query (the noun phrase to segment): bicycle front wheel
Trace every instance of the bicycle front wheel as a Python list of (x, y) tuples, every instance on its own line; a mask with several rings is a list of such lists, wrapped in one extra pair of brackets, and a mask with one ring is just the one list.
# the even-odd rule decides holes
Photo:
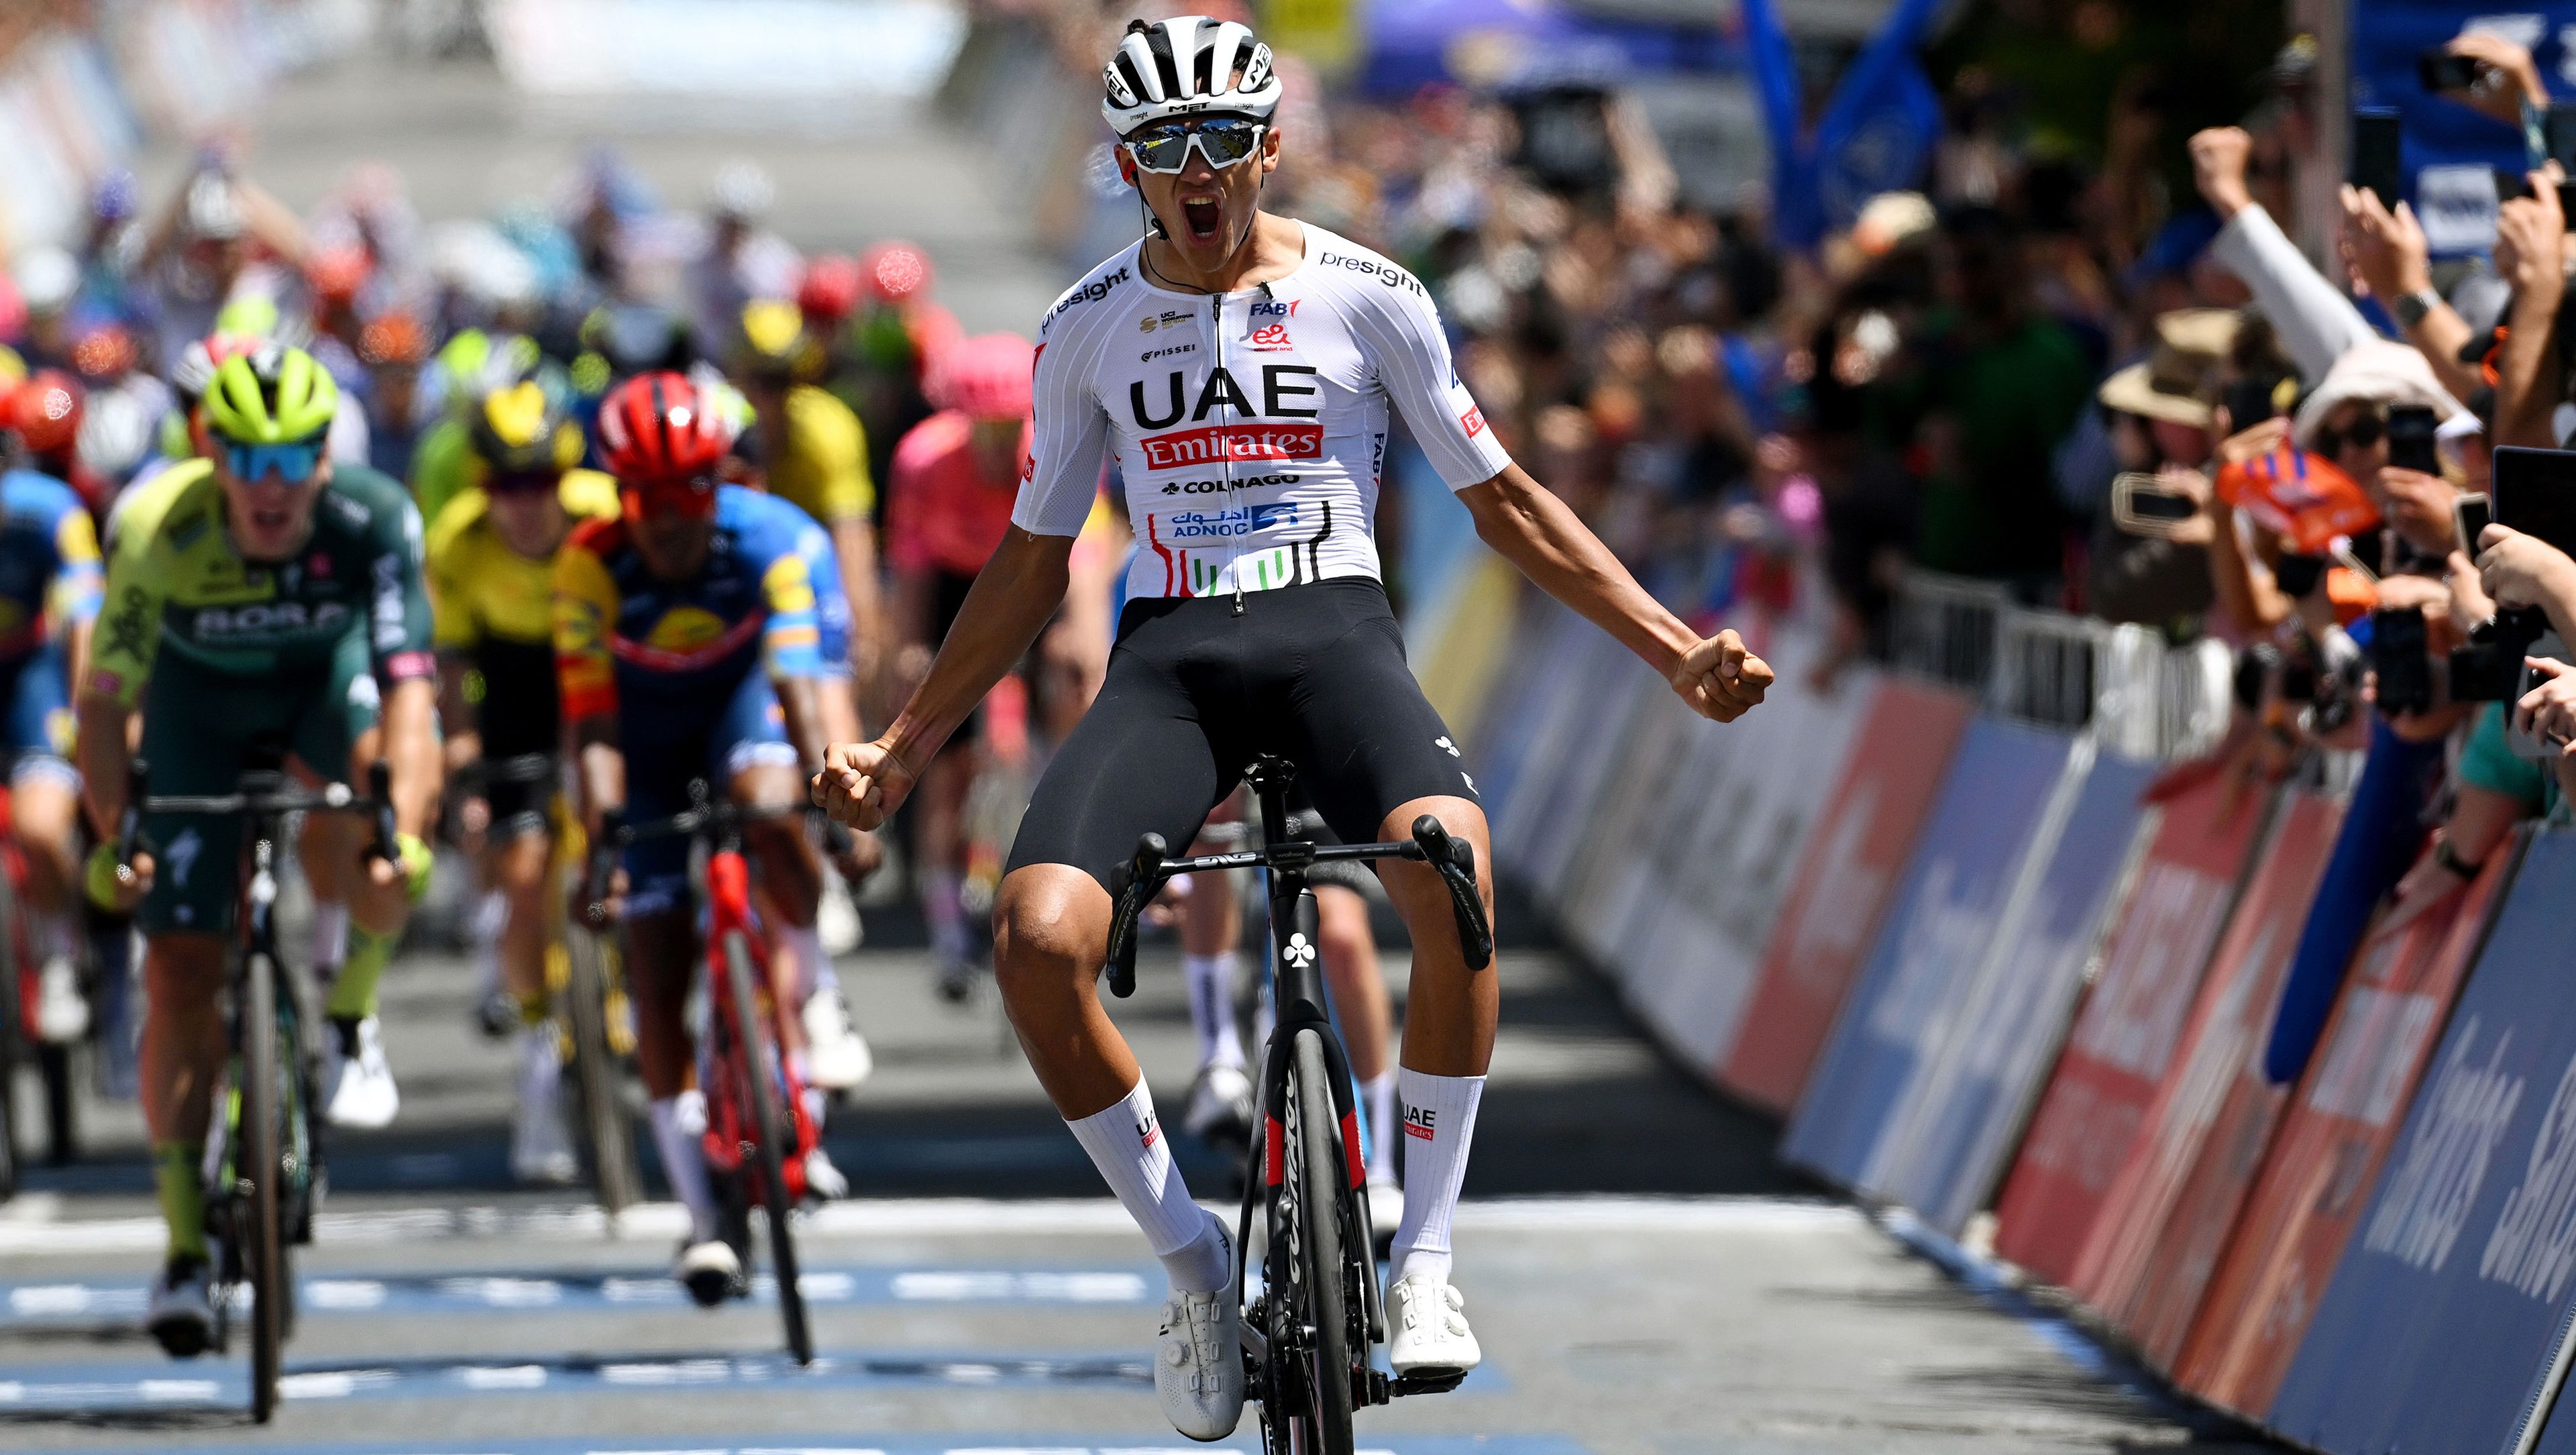
[(748, 1161), (757, 1168), (765, 1210), (771, 1257), (789, 1350), (800, 1366), (812, 1363), (813, 1347), (789, 1222), (790, 1205), (783, 1163), (786, 1119), (781, 1105), (774, 1044), (762, 1031), (753, 961), (742, 930), (727, 931), (723, 947), (735, 1028), (742, 1039), (736, 1063), (744, 1080), (742, 1106), (754, 1116), (759, 1142)]
[(575, 928), (564, 935), (569, 964), (566, 989), (577, 1088), (583, 1104), (583, 1124), (590, 1147), (593, 1181), (601, 1206), (612, 1217), (641, 1199), (632, 1131), (617, 1068), (609, 1042), (603, 944), (598, 936)]
[(1287, 1262), (1297, 1285), (1293, 1304), (1306, 1331), (1303, 1408), (1291, 1411), (1291, 1443), (1300, 1455), (1353, 1455), (1352, 1298), (1345, 1251), (1353, 1245), (1340, 1186), (1347, 1176), (1324, 1047), (1317, 1031), (1298, 1031), (1292, 1052), (1284, 1147), (1287, 1162), (1281, 1195), (1282, 1211), (1295, 1210)]
[(246, 1214), (246, 1225), (235, 1223), (252, 1292), (251, 1411), (255, 1422), (268, 1423), (277, 1403), (290, 1279), (282, 1234), (282, 1163), (280, 1137), (281, 1052), (274, 961), (263, 953), (249, 955), (243, 982), (245, 1002), (239, 1009), (243, 1034), (239, 1141), (233, 1193), (237, 1210)]

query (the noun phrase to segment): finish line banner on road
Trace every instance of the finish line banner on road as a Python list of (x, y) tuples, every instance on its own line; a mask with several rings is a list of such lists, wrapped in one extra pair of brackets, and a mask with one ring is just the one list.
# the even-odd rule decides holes
[(2385, 1451), (2510, 1451), (2539, 1400), (2576, 1296), (2576, 1011), (2568, 980), (2567, 907), (2576, 901), (2576, 833), (2557, 832), (2533, 839), (2457, 1003), (2383, 1175), (2267, 1419), (2283, 1434), (2340, 1455), (2378, 1455)]
[(2287, 794), (2207, 976), (2184, 1043), (2077, 1266), (2074, 1288), (2139, 1345), (2156, 1368), (2171, 1368), (2289, 1095), (2262, 1075), (2259, 1057), (2308, 909), (2335, 843), (2340, 805), (2313, 792)]
[(2219, 773), (2171, 799), (2106, 943), (2102, 966), (2053, 1072), (1998, 1206), (1997, 1253), (2044, 1278), (2064, 1285), (2171, 1061), (2212, 952), (2232, 906), (2247, 858), (2269, 815), (2269, 793)]
[(1978, 717), (1968, 727), (1905, 876), (1902, 890), (1856, 987), (1846, 1002), (1782, 1142), (1782, 1156), (1846, 1186), (1857, 1186), (1921, 1059), (1936, 1049), (1955, 987), (1983, 964), (2026, 855), (2048, 855), (2065, 818), (2062, 809), (2051, 823), (2046, 810), (2075, 787), (2062, 781), (2069, 771), (2080, 774), (2090, 761), (2071, 762), (2073, 743), (2065, 734)]
[(1796, 1103), (1845, 996), (1867, 957), (1972, 711), (1968, 698), (1955, 690), (1889, 675), (1877, 682), (1860, 714), (1844, 770), (1810, 834), (1765, 949), (1754, 992), (1717, 1074), (1721, 1085), (1757, 1103), (1783, 1112)]

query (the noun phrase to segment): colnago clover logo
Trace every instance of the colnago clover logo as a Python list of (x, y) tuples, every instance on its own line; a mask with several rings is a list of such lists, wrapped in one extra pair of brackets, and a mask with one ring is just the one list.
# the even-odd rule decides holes
[(1316, 949), (1302, 932), (1293, 932), (1284, 950), (1284, 955), (1290, 963), (1302, 969), (1312, 965), (1316, 958)]
[(1435, 745), (1446, 752), (1454, 758), (1462, 756), (1460, 751), (1449, 736), (1443, 735), (1435, 738)]

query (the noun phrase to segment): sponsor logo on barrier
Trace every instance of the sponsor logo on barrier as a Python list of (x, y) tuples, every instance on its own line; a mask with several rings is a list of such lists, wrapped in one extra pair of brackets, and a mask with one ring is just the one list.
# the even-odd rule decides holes
[(2523, 1096), (2524, 1081), (2501, 1070), (2514, 1035), (2509, 1029), (2497, 1037), (2482, 1066), (2473, 1062), (2482, 1029), (2478, 1016), (2467, 1017), (2424, 1098), (2425, 1120), (2401, 1165), (2394, 1169), (2364, 1235), (2364, 1247), (2425, 1271), (2441, 1270), (2475, 1203), (2495, 1147)]
[(2130, 901), (2124, 936), (2138, 947), (2126, 974), (2105, 977), (2075, 1028), (2076, 1048), (2108, 1066), (2139, 1076), (2158, 1076), (2168, 1064), (2198, 981), (2199, 966), (2227, 908), (2226, 883), (2192, 866), (2151, 861), (2144, 866)]
[(2481, 1254), (2480, 1276), (2510, 1285), (2527, 1296), (2553, 1302), (2563, 1296), (2576, 1263), (2576, 1173), (2576, 1061), (2570, 1061), (2543, 1116), (2521, 1181), (2512, 1190)]

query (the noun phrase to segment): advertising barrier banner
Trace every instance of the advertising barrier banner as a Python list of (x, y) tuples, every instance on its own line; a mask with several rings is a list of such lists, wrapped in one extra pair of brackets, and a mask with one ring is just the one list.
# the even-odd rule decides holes
[(2048, 854), (2063, 813), (2040, 843), (2045, 811), (2069, 768), (2072, 740), (2062, 733), (1979, 717), (1967, 729), (1905, 876), (1903, 888), (1858, 982), (1843, 1008), (1782, 1141), (1782, 1156), (1846, 1186), (1857, 1185), (1922, 1057), (1931, 1050), (1957, 986), (1984, 962), (2025, 854)]
[(2283, 1116), (2173, 1370), (2177, 1383), (2216, 1404), (2256, 1416), (2271, 1406), (2342, 1254), (2482, 932), (2513, 855), (2499, 851), (2466, 893), (2400, 927), (2378, 927), (2365, 941), (2295, 1096)]
[(2285, 797), (2207, 974), (2178, 1053), (2077, 1261), (2071, 1288), (2140, 1344), (2159, 1368), (2171, 1364), (2287, 1094), (2260, 1074), (2259, 1056), (2307, 910), (2335, 840), (2340, 807), (2314, 792), (2292, 792)]
[(2337, 1453), (2510, 1451), (2533, 1413), (2576, 1298), (2576, 999), (2568, 990), (2567, 906), (2576, 902), (2576, 834), (2559, 832), (2532, 840), (2470, 972), (2381, 1178), (2267, 1418), (2292, 1438)]
[(2046, 1280), (2064, 1284), (2169, 1066), (2211, 954), (2235, 897), (2248, 853), (2268, 817), (2269, 796), (2220, 774), (2171, 799), (2107, 940), (2100, 972), (2075, 1021), (1998, 1204), (1997, 1253)]
[(2147, 817), (2140, 798), (2156, 772), (2155, 765), (2104, 752), (2081, 777), (2051, 852), (2031, 856), (1979, 972), (1943, 1015), (1947, 1032), (1939, 1053), (1919, 1064), (1900, 1111), (1864, 1168), (1862, 1187), (1908, 1206), (1953, 1238), (1987, 1199), (2004, 1171), (2026, 1114), (2056, 1054), (2093, 953)]
[(1789, 886), (1789, 869), (1799, 862), (1850, 751), (1875, 678), (1848, 673), (1830, 698), (1810, 691), (1801, 644), (1782, 640), (1772, 646), (1787, 663), (1760, 710), (1731, 725), (1698, 724), (1703, 751), (1692, 760), (1681, 792), (1665, 791), (1639, 845), (1652, 878), (1629, 901), (1613, 956), (1622, 964), (1628, 1002), (1678, 1059), (1709, 1077), (1733, 1041)]
[[(1582, 630), (1589, 626), (1569, 611), (1553, 615), (1541, 629), (1539, 650), (1545, 653), (1551, 669), (1539, 676), (1527, 710), (1532, 722), (1523, 752), (1510, 765), (1500, 812), (1491, 819), (1497, 864), (1525, 883), (1535, 875), (1533, 861), (1543, 841), (1565, 832), (1567, 823), (1589, 808), (1588, 798), (1576, 797), (1564, 775), (1576, 763), (1598, 759), (1601, 740), (1616, 729), (1603, 721), (1609, 714), (1603, 695), (1618, 675), (1619, 662), (1607, 651), (1591, 651)], [(1542, 784), (1546, 791), (1531, 794), (1507, 790), (1518, 783)]]
[(1784, 1112), (1796, 1102), (1849, 986), (1876, 939), (1877, 931), (1970, 715), (1970, 701), (1955, 690), (1891, 676), (1880, 678), (1859, 717), (1846, 767), (1801, 855), (1764, 953), (1756, 988), (1718, 1075), (1721, 1085), (1755, 1102)]

